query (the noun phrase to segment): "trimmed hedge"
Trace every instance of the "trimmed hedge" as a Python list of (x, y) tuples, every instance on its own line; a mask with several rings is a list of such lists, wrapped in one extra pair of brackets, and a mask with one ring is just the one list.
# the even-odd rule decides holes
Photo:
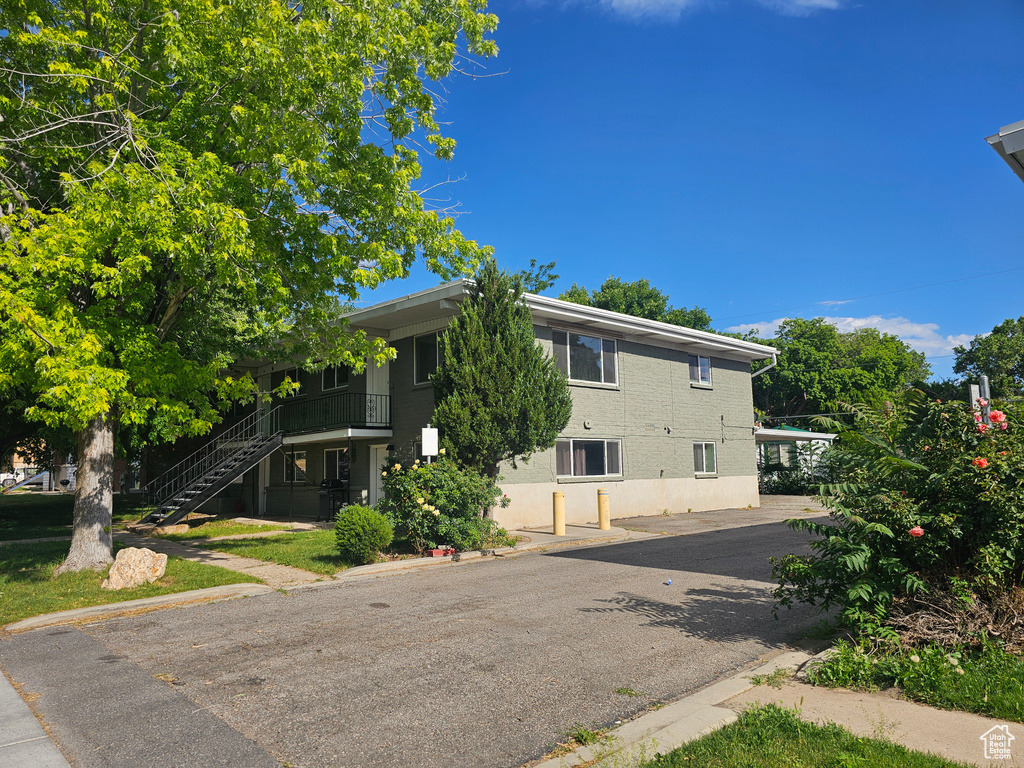
[(376, 562), (382, 549), (388, 546), (393, 538), (393, 527), (389, 521), (374, 508), (355, 505), (342, 509), (336, 517), (335, 531), (339, 553), (342, 558), (355, 564), (368, 564)]

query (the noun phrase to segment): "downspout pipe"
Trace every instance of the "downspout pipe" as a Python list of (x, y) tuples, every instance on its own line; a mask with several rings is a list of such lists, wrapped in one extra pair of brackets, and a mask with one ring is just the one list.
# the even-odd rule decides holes
[(777, 353), (772, 353), (772, 362), (768, 365), (756, 371), (751, 374), (751, 379), (766, 372), (771, 369), (777, 365)]

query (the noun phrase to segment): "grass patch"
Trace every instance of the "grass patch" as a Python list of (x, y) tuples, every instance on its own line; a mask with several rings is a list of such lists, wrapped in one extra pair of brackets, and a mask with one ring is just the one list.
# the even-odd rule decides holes
[[(110, 591), (99, 588), (107, 572), (88, 571), (62, 574), (55, 578), (52, 570), (64, 560), (68, 550), (67, 542), (50, 542), (0, 547), (0, 625), (42, 614), (236, 583), (260, 582), (257, 578), (225, 569), (170, 557), (165, 575), (156, 582), (129, 590)], [(114, 543), (115, 552), (124, 545)]]
[(781, 689), (784, 681), (792, 675), (792, 671), (785, 668), (780, 668), (769, 674), (757, 675), (759, 674), (752, 675), (749, 679), (754, 686), (767, 685), (772, 688)]
[[(73, 518), (74, 494), (47, 494), (28, 492), (15, 492), (10, 494), (0, 495), (0, 541), (63, 536), (70, 537)], [(119, 523), (133, 521), (141, 517), (150, 507), (141, 495), (117, 494), (113, 498), (113, 523)]]
[(816, 685), (868, 690), (898, 687), (905, 697), (939, 708), (972, 712), (1004, 720), (1024, 722), (1024, 659), (991, 644), (978, 649), (960, 647), (944, 648), (934, 645), (916, 649), (875, 650), (865, 645), (853, 645), (840, 641), (829, 659), (809, 670), (808, 679)]
[(331, 575), (350, 566), (338, 554), (334, 530), (317, 530), (289, 533), (269, 537), (212, 542), (196, 545), (201, 547), (302, 569), (323, 575)]
[(288, 530), (288, 526), (269, 524), (252, 524), (238, 523), (231, 520), (214, 520), (191, 528), (187, 533), (162, 535), (155, 537), (169, 540), (180, 541), (199, 539), (207, 539), (215, 537), (276, 531)]
[(858, 766), (877, 768), (968, 768), (965, 764), (953, 762), (937, 756), (912, 751), (890, 742), (858, 737), (834, 724), (819, 726), (801, 721), (793, 710), (782, 709), (775, 704), (747, 709), (735, 722), (643, 764), (643, 768), (764, 768), (844, 768)]
[(616, 694), (629, 697), (638, 697), (643, 696), (643, 694), (631, 688), (627, 687), (620, 687), (613, 690)]

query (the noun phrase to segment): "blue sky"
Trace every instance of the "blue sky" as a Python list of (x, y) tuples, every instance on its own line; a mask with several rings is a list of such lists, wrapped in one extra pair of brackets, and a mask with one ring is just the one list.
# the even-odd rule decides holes
[[(501, 19), (495, 38), (502, 52), (485, 66), (496, 77), (448, 80), (441, 118), (458, 142), (455, 159), (444, 168), (429, 167), (425, 184), (446, 175), (458, 180), (444, 192), (462, 207), (458, 225), (466, 235), (495, 247), (500, 265), (513, 269), (555, 259), (560, 280), (551, 296), (574, 283), (595, 289), (611, 274), (630, 281), (643, 277), (670, 295), (673, 306), (706, 306), (718, 330), (758, 327), (769, 337), (780, 318), (826, 316), (844, 330), (867, 324), (898, 335), (928, 355), (936, 376), (951, 375), (952, 346), (1024, 312), (1023, 185), (983, 139), (1003, 126), (1024, 119), (1024, 5), (1015, 0), (948, 1), (836, 0), (498, 0), (489, 7)], [(411, 277), (363, 296), (373, 303), (438, 283), (418, 267)]]

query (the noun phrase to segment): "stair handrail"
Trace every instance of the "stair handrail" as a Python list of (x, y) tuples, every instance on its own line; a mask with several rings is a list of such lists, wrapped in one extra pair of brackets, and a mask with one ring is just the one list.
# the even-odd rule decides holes
[[(247, 448), (255, 438), (267, 439), (281, 434), (279, 423), (280, 405), (269, 411), (256, 411), (211, 440), (199, 449), (167, 470), (143, 487), (142, 492), (158, 503), (162, 503), (169, 493), (172, 494), (188, 483), (183, 481), (175, 488), (176, 481), (181, 481), (193, 474), (192, 470), (202, 466), (200, 474), (204, 474)], [(224, 454), (224, 448), (229, 445), (234, 446)], [(168, 493), (167, 488), (173, 488)]]

